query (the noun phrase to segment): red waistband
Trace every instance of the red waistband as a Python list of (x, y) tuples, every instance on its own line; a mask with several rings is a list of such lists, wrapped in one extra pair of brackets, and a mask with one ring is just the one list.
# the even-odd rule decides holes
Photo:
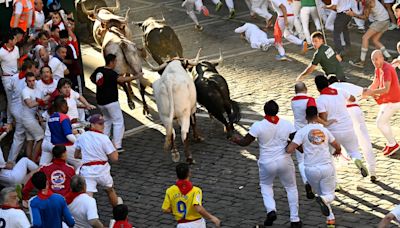
[(349, 104), (345, 106), (348, 108), (351, 107), (359, 107), (359, 105), (357, 104)]
[(69, 142), (64, 143), (60, 144), (54, 144), (57, 145), (70, 146), (74, 145), (74, 143), (73, 143), (69, 141)]
[[(294, 14), (287, 14), (288, 18), (290, 16), (294, 16)], [(278, 16), (281, 17), (283, 18), (285, 16), (281, 15), (283, 16)]]
[(202, 218), (197, 218), (199, 219), (189, 220), (184, 219), (178, 220), (178, 224), (181, 223), (187, 223), (199, 220)]
[(100, 165), (104, 165), (108, 162), (106, 161), (90, 161), (92, 162), (85, 163), (81, 166), (89, 166)]

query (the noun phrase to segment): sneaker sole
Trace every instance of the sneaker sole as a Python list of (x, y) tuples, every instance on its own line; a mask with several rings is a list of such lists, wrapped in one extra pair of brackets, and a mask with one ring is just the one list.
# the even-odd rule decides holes
[(392, 151), (386, 155), (384, 156), (390, 156), (397, 152), (400, 148), (400, 145), (398, 148)]
[(324, 216), (329, 216), (330, 212), (328, 207), (323, 201), (321, 197), (316, 197), (316, 201), (319, 205), (322, 213)]
[(361, 161), (359, 162), (355, 162), (356, 167), (360, 170), (360, 172), (363, 177), (367, 177), (368, 176), (368, 172), (366, 168), (364, 166)]

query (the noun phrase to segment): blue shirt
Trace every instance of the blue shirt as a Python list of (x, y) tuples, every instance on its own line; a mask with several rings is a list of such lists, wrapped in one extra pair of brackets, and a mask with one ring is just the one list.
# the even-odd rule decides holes
[(49, 117), (48, 122), (48, 126), (51, 133), (51, 143), (55, 145), (66, 145), (64, 146), (72, 145), (72, 142), (69, 141), (66, 136), (70, 134), (72, 134), (72, 128), (71, 123), (69, 117), (65, 114), (57, 112), (55, 112)]
[(67, 206), (65, 199), (61, 195), (54, 193), (48, 195), (44, 195), (39, 192), (38, 196), (32, 197), (29, 201), (29, 207), (32, 225), (33, 228), (62, 228), (62, 223), (63, 221), (70, 227), (72, 227), (76, 224)]

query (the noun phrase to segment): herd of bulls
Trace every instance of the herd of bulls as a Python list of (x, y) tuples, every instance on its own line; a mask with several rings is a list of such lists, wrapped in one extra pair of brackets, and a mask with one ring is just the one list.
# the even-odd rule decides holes
[[(138, 48), (132, 40), (132, 33), (128, 25), (128, 10), (125, 17), (117, 16), (120, 6), (119, 0), (117, 0), (115, 7), (86, 5), (87, 1), (78, 7), (93, 22), (93, 37), (97, 44), (101, 46), (103, 55), (112, 54), (117, 55), (117, 66), (114, 70), (121, 75), (133, 75), (137, 77), (143, 104), (143, 114), (148, 114), (149, 110), (145, 100), (145, 90), (146, 86), (152, 86), (160, 118), (166, 130), (164, 150), (170, 151), (173, 161), (178, 162), (180, 157), (174, 142), (175, 134), (172, 121), (177, 120), (181, 128), (181, 136), (187, 163), (194, 163), (189, 149), (188, 136), (190, 126), (192, 126), (193, 133), (195, 140), (202, 140), (196, 130), (196, 102), (205, 107), (209, 113), (225, 125), (227, 137), (231, 137), (234, 130), (233, 124), (240, 120), (240, 109), (238, 103), (230, 99), (229, 89), (226, 80), (216, 71), (216, 66), (223, 61), (221, 52), (219, 60), (205, 61), (199, 61), (200, 49), (195, 59), (188, 59), (183, 57), (183, 49), (178, 37), (171, 27), (166, 24), (165, 19), (157, 20), (151, 17), (142, 22), (134, 23), (142, 28), (144, 48)], [(162, 76), (152, 84), (144, 78), (142, 70), (142, 59), (146, 62), (153, 71), (157, 71)], [(129, 107), (134, 108), (132, 87), (126, 83), (123, 87), (127, 94)], [(147, 51), (160, 66), (154, 66), (147, 61)]]

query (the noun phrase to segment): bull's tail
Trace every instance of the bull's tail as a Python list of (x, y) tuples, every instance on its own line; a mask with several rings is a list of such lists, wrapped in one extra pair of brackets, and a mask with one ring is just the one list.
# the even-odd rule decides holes
[(170, 107), (168, 121), (171, 125), (165, 130), (168, 132), (166, 132), (168, 136), (171, 136), (172, 134), (174, 115), (174, 106), (173, 91), (173, 87), (172, 89), (173, 84), (171, 80), (170, 82), (167, 83), (167, 86), (168, 96)]
[(232, 113), (229, 115), (229, 119), (230, 123), (238, 123), (240, 121), (241, 117), (241, 110), (238, 102), (232, 100), (230, 101), (232, 108)]

